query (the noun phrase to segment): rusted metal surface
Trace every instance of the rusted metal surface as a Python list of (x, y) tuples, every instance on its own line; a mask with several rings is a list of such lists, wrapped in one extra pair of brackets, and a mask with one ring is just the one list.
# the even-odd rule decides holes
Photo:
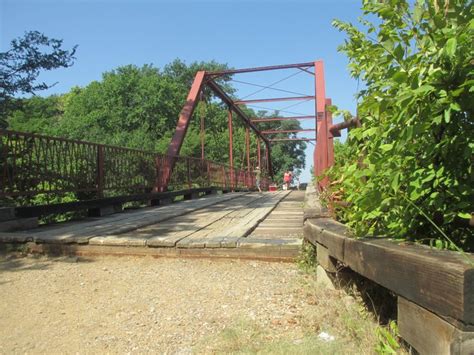
[[(316, 101), (315, 99), (316, 123), (316, 134), (317, 144), (314, 151), (314, 168), (315, 176), (320, 176), (328, 167), (328, 130), (327, 126), (326, 103), (325, 89), (324, 70), (324, 66), (322, 61), (315, 61), (315, 93)], [(325, 188), (327, 184), (324, 180), (318, 184), (320, 188)]]
[(330, 125), (329, 128), (330, 133), (335, 137), (340, 137), (341, 135), (341, 130), (350, 128), (359, 127), (361, 123), (359, 118), (358, 117), (354, 117), (347, 121), (346, 121), (336, 124)]
[(273, 134), (286, 133), (290, 133), (309, 132), (315, 132), (315, 129), (313, 128), (311, 129), (304, 129), (286, 130), (265, 130), (260, 132), (263, 134)]
[[(205, 76), (205, 71), (197, 71), (194, 81), (188, 94), (185, 105), (181, 111), (175, 131), (167, 152), (167, 156), (173, 157), (178, 156), (183, 142), (192, 116), (195, 108), (196, 108)], [(172, 171), (174, 167), (174, 160), (170, 160), (163, 171), (163, 180), (164, 184), (160, 186), (155, 186), (154, 189), (158, 191), (162, 191), (166, 189), (171, 176)]]
[(314, 138), (277, 138), (273, 139), (270, 139), (271, 142), (276, 142), (293, 141), (316, 141), (316, 139)]
[(246, 127), (245, 134), (245, 143), (246, 157), (247, 167), (247, 171), (250, 172), (250, 131), (248, 127)]
[(290, 97), (270, 98), (260, 99), (240, 100), (234, 101), (234, 103), (239, 105), (246, 104), (256, 103), (269, 102), (293, 101), (305, 101), (314, 100), (314, 96), (298, 96), (296, 97)]
[[(231, 185), (235, 188), (247, 188), (253, 186), (254, 174), (240, 169), (232, 169), (228, 166), (199, 158), (185, 157), (171, 157), (146, 151), (53, 137), (28, 133), (0, 130), (0, 198), (16, 199), (16, 203), (25, 205), (31, 203), (31, 198), (38, 195), (53, 196), (69, 196), (74, 199), (87, 199), (148, 191), (152, 191), (156, 186), (160, 188), (166, 184), (171, 190), (199, 187), (214, 186), (229, 189)], [(263, 186), (268, 185), (268, 180), (262, 179)], [(169, 177), (164, 173), (171, 171)]]
[(313, 119), (313, 121), (316, 117), (317, 116), (309, 115), (308, 116), (304, 116), (286, 117), (269, 117), (253, 119), (250, 121), (253, 123), (280, 121), (299, 120), (304, 120)]
[(246, 73), (253, 72), (259, 72), (273, 70), (278, 70), (295, 68), (299, 69), (313, 67), (315, 62), (307, 62), (305, 63), (301, 63), (281, 65), (269, 66), (249, 68), (239, 69), (233, 69), (213, 72), (209, 75), (215, 76)]
[(224, 91), (223, 89), (212, 80), (207, 82), (207, 86), (229, 107), (230, 107), (233, 112), (236, 113), (239, 118), (243, 121), (244, 125), (248, 127), (267, 144), (268, 142), (266, 138), (262, 135), (257, 127), (252, 123), (250, 118), (242, 111)]
[(229, 161), (231, 170), (231, 174), (230, 178), (231, 182), (231, 187), (233, 190), (234, 186), (233, 184), (234, 182), (234, 178), (232, 173), (233, 171), (234, 166), (233, 159), (233, 124), (232, 119), (233, 117), (231, 109), (229, 107), (228, 116), (228, 124), (229, 144)]

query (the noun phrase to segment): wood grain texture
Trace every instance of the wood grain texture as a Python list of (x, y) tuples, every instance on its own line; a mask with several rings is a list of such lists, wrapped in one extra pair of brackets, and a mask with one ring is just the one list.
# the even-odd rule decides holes
[[(331, 222), (324, 218), (306, 220), (305, 235), (307, 241), (319, 243), (328, 248), (329, 254), (338, 259), (353, 270), (400, 295), (432, 311), (462, 329), (468, 330), (474, 326), (474, 268), (468, 264), (462, 256), (454, 252), (440, 251), (417, 245), (400, 244), (381, 238), (352, 239), (344, 235), (345, 227), (337, 222)], [(474, 261), (474, 256), (469, 255), (470, 260)]]
[(474, 353), (474, 332), (465, 332), (461, 331), (435, 314), (401, 297), (398, 297), (398, 327), (401, 336), (421, 354), (451, 354), (468, 355)]

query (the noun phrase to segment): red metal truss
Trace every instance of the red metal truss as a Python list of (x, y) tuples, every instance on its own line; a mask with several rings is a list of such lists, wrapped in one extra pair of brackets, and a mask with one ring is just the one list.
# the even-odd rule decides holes
[(306, 101), (313, 100), (316, 98), (313, 96), (299, 96), (295, 97), (287, 97), (273, 98), (259, 99), (243, 100), (239, 100), (233, 102), (236, 104), (240, 104), (238, 105), (255, 103), (270, 102), (293, 101)]
[[(326, 99), (324, 73), (324, 66), (322, 61), (239, 69), (233, 69), (211, 72), (198, 71), (196, 75), (185, 104), (180, 114), (175, 133), (172, 139), (167, 153), (170, 158), (170, 164), (163, 179), (164, 184), (155, 188), (162, 190), (166, 188), (174, 166), (173, 157), (178, 157), (190, 121), (203, 89), (207, 87), (220, 99), (226, 104), (229, 110), (228, 120), (229, 136), (229, 152), (230, 166), (233, 167), (233, 140), (232, 127), (233, 113), (241, 120), (246, 128), (245, 141), (245, 152), (247, 167), (247, 172), (251, 172), (250, 163), (250, 132), (256, 135), (258, 165), (263, 164), (272, 175), (271, 158), (271, 142), (298, 141), (318, 141), (314, 154), (314, 166), (315, 174), (319, 175), (333, 163), (333, 135), (337, 130), (332, 127), (332, 114), (325, 109), (330, 103), (330, 99)], [(232, 99), (217, 83), (214, 79), (223, 76), (227, 77), (238, 74), (278, 70), (297, 69), (313, 75), (315, 79), (314, 88), (315, 94), (289, 97), (281, 97), (261, 99)], [(291, 117), (273, 117), (251, 118), (247, 115), (242, 106), (249, 104), (264, 102), (295, 101), (308, 101), (315, 100), (315, 115), (302, 115)], [(307, 128), (295, 130), (261, 130), (257, 124), (267, 122), (290, 121), (288, 120), (315, 120), (314, 128)], [(283, 133), (298, 133), (300, 132), (315, 132), (315, 138), (280, 138), (268, 139), (267, 135)], [(201, 118), (201, 154), (204, 159), (204, 118)], [(271, 89), (275, 83), (265, 86), (259, 85), (264, 89)], [(325, 181), (319, 185), (324, 187)], [(314, 66), (314, 72), (310, 69)], [(262, 147), (264, 150), (262, 159)], [(263, 148), (260, 142), (264, 143)]]
[(315, 129), (313, 128), (311, 129), (304, 129), (286, 130), (265, 130), (260, 132), (263, 134), (273, 134), (286, 133), (290, 133), (309, 132), (315, 132)]
[(220, 71), (216, 71), (208, 74), (211, 76), (229, 75), (234, 74), (239, 74), (253, 72), (259, 72), (273, 70), (278, 70), (296, 68), (298, 69), (303, 68), (313, 67), (315, 62), (307, 62), (305, 63), (290, 64), (282, 65), (269, 66), (249, 68), (239, 69), (232, 69)]
[(267, 122), (280, 121), (300, 120), (314, 119), (317, 117), (313, 115), (307, 115), (309, 116), (305, 116), (285, 117), (268, 117), (253, 119), (250, 121), (253, 123)]
[(314, 138), (276, 138), (274, 139), (270, 139), (270, 142), (276, 142), (293, 141), (316, 141), (316, 139)]

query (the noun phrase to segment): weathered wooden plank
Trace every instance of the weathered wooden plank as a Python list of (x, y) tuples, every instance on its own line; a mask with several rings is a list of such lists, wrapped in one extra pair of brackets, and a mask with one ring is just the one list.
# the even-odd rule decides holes
[(221, 202), (236, 198), (241, 196), (241, 194), (232, 195), (216, 195), (204, 199), (187, 201), (170, 206), (146, 208), (119, 215), (113, 215), (99, 219), (89, 220), (71, 226), (67, 225), (61, 228), (55, 228), (50, 231), (47, 227), (41, 229), (42, 231), (31, 234), (36, 242), (51, 242), (56, 238), (59, 240), (67, 240), (67, 242), (73, 242), (75, 238), (80, 239), (106, 235), (121, 234), (143, 227), (147, 225), (154, 224), (168, 219), (186, 214), (212, 205)]
[(474, 354), (474, 332), (465, 332), (461, 331), (435, 314), (401, 297), (398, 297), (398, 326), (400, 334), (403, 338), (421, 354), (446, 354), (467, 355)]
[(328, 249), (324, 246), (318, 243), (316, 244), (317, 250), (317, 258), (318, 264), (322, 267), (328, 272), (334, 273), (338, 271), (337, 268), (337, 260), (334, 258), (330, 256)]
[[(400, 295), (430, 310), (452, 323), (460, 322), (460, 327), (474, 325), (474, 268), (467, 263), (463, 257), (456, 253), (436, 250), (416, 245), (400, 245), (382, 238), (377, 238), (358, 240), (346, 236), (346, 228), (339, 223), (323, 218), (306, 220), (304, 230), (306, 239), (314, 244), (319, 243), (328, 248), (329, 254), (342, 262), (358, 273), (374, 281)], [(474, 256), (469, 256), (474, 262)]]
[(87, 242), (91, 245), (100, 245), (115, 246), (142, 247), (146, 245), (147, 238), (142, 237), (135, 235), (132, 236), (128, 235), (111, 235), (104, 237), (96, 237), (92, 238)]
[[(344, 244), (344, 255), (343, 262), (355, 271), (387, 288), (409, 300), (429, 309), (445, 319), (456, 319), (466, 324), (474, 325), (474, 269), (457, 253), (433, 250), (426, 247), (411, 245), (399, 245), (388, 240), (358, 240), (347, 238)], [(472, 254), (470, 258), (474, 261)]]
[(33, 229), (38, 227), (38, 219), (37, 217), (34, 217), (30, 218), (23, 218), (4, 221), (0, 222), (0, 232), (7, 232), (22, 231), (30, 229)]
[(328, 250), (329, 254), (341, 261), (344, 261), (344, 242), (345, 244), (347, 230), (345, 226), (328, 218), (319, 218), (315, 219), (310, 219), (306, 220), (304, 228), (304, 234), (306, 239), (316, 246), (315, 242), (324, 245)]
[(231, 201), (224, 205), (218, 206), (215, 205), (205, 210), (206, 212), (197, 213), (171, 220), (175, 223), (187, 218), (193, 217), (193, 229), (186, 234), (180, 233), (179, 235), (161, 236), (150, 239), (149, 246), (159, 246), (163, 244), (169, 245), (173, 242), (179, 248), (201, 248), (205, 247), (205, 241), (208, 235), (214, 231), (218, 226), (226, 224), (224, 217), (234, 214), (234, 209), (250, 204), (257, 199), (261, 199), (261, 196), (257, 195), (248, 195)]

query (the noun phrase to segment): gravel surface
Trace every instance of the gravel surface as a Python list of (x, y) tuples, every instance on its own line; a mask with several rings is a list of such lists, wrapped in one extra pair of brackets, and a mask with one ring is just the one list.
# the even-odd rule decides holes
[[(295, 264), (229, 260), (108, 257), (94, 259), (26, 257), (18, 258), (10, 256), (0, 258), (0, 353), (167, 353), (220, 352), (218, 342), (223, 331), (244, 321), (267, 331), (266, 340), (284, 339), (297, 344), (308, 330), (304, 315), (319, 312), (324, 317), (329, 308), (305, 288), (309, 276), (298, 269)], [(324, 323), (312, 328), (314, 332), (325, 330)], [(340, 301), (345, 297), (334, 293)]]

